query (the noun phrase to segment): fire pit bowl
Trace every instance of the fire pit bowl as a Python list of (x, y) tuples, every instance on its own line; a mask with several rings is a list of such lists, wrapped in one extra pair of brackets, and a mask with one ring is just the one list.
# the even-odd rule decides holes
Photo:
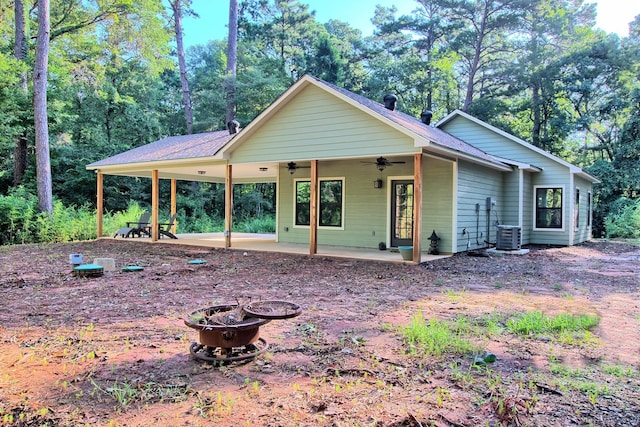
[(199, 331), (199, 343), (193, 343), (190, 348), (190, 353), (198, 359), (210, 362), (224, 363), (254, 358), (268, 349), (268, 343), (263, 339), (259, 337), (259, 327), (269, 322), (269, 319), (255, 317), (245, 312), (242, 306), (229, 304), (230, 305), (219, 305), (197, 310), (189, 314), (184, 321), (187, 326)]
[(297, 304), (291, 302), (276, 300), (262, 300), (264, 301), (251, 302), (243, 307), (244, 311), (255, 317), (266, 319), (286, 319), (295, 317), (301, 314), (302, 308)]

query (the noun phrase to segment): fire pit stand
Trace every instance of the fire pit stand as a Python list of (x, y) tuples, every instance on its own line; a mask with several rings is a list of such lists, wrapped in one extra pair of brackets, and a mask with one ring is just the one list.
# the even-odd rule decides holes
[(219, 305), (197, 310), (193, 312), (184, 320), (186, 325), (199, 331), (199, 342), (192, 343), (190, 347), (190, 353), (199, 360), (221, 364), (252, 359), (266, 351), (268, 347), (267, 341), (259, 336), (259, 327), (275, 319), (284, 319), (294, 317), (301, 313), (301, 308), (296, 304), (284, 301), (260, 301), (244, 305), (236, 304)]

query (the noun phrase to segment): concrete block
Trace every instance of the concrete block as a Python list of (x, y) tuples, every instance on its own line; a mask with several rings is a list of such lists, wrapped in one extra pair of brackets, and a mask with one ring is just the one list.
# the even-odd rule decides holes
[(99, 265), (103, 267), (104, 271), (115, 271), (115, 260), (112, 258), (95, 258), (93, 262), (93, 264)]

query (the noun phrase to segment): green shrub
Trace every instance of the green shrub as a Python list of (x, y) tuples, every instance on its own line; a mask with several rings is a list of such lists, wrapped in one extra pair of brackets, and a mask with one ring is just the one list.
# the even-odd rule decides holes
[(38, 225), (36, 221), (38, 213), (37, 198), (31, 194), (22, 187), (12, 189), (8, 195), (4, 196), (0, 195), (0, 229), (4, 231), (0, 235), (0, 245), (32, 243), (36, 241), (36, 236)]
[[(64, 206), (60, 200), (54, 200), (52, 214), (39, 212), (37, 197), (23, 188), (18, 187), (5, 196), (0, 195), (0, 226), (3, 231), (0, 235), (0, 245), (63, 242), (89, 240), (97, 238), (97, 224), (96, 211), (88, 206)], [(186, 217), (184, 211), (179, 211), (176, 220), (178, 233), (201, 233), (222, 232), (224, 228), (224, 219), (201, 211), (194, 217)], [(102, 237), (113, 236), (117, 230), (125, 226), (127, 222), (137, 222), (146, 209), (132, 201), (124, 212), (106, 212), (103, 216), (103, 232)], [(234, 223), (233, 229), (238, 232), (269, 233), (275, 231), (275, 217), (270, 215)], [(160, 223), (169, 221), (169, 212), (159, 212)]]
[(264, 216), (259, 218), (248, 219), (234, 227), (238, 231), (246, 233), (274, 233), (276, 228), (275, 220), (275, 216)]
[(616, 204), (619, 209), (612, 209), (612, 213), (607, 216), (605, 220), (605, 225), (607, 237), (612, 238), (640, 238), (640, 199), (634, 201), (627, 199), (620, 199)]

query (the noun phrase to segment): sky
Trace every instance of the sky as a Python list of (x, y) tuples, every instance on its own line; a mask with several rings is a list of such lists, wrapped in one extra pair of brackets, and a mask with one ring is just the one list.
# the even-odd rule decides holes
[[(336, 19), (350, 23), (352, 27), (359, 28), (365, 37), (371, 35), (373, 31), (373, 26), (370, 21), (373, 16), (377, 4), (388, 7), (395, 5), (398, 9), (400, 14), (409, 14), (415, 7), (417, 3), (413, 0), (302, 0), (302, 3), (309, 4), (311, 10), (316, 10), (316, 20), (322, 24), (332, 19)], [(197, 44), (203, 44), (212, 39), (222, 40), (227, 38), (228, 1), (204, 0), (193, 0), (191, 5), (200, 18), (184, 18), (185, 42), (186, 47)], [(640, 0), (600, 0), (592, 2), (598, 3), (598, 11), (597, 26), (605, 31), (617, 33), (622, 36), (628, 36), (628, 23), (632, 21), (636, 15), (640, 14)]]

